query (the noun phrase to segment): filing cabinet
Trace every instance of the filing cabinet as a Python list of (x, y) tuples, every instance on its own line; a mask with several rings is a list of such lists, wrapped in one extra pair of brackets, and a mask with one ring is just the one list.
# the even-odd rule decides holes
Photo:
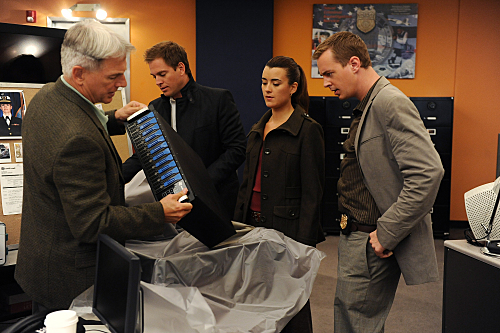
[[(340, 215), (338, 208), (337, 182), (340, 175), (340, 163), (343, 157), (342, 145), (347, 137), (352, 118), (352, 110), (359, 104), (357, 99), (340, 100), (336, 97), (310, 97), (309, 115), (322, 125), (325, 137), (325, 155), (326, 171), (325, 192), (323, 198), (323, 216), (322, 225), (325, 232), (330, 233), (340, 233)], [(432, 212), (434, 237), (445, 238), (449, 235), (450, 207), (451, 163), (452, 144), (453, 97), (412, 97), (410, 98), (417, 108), (425, 126), (428, 131), (437, 151), (441, 158), (445, 172)]]

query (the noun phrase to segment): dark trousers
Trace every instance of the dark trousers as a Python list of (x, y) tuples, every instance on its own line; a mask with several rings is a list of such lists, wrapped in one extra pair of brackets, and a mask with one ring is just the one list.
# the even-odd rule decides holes
[(313, 333), (312, 320), (311, 312), (310, 303), (309, 299), (304, 306), (288, 323), (283, 329), (280, 333)]

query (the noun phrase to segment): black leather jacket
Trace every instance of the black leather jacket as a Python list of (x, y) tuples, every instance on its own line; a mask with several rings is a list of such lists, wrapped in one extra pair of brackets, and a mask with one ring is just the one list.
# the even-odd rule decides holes
[[(243, 162), (245, 158), (246, 139), (244, 129), (235, 102), (229, 90), (201, 86), (192, 78), (181, 91), (182, 97), (176, 100), (176, 120), (177, 132), (186, 142), (201, 158), (231, 217), (234, 210), (239, 183), (236, 171)], [(170, 98), (162, 95), (150, 103), (169, 124), (171, 123), (171, 113)], [(135, 174), (143, 168), (138, 158), (134, 153), (123, 165), (124, 178), (126, 182), (130, 181)]]

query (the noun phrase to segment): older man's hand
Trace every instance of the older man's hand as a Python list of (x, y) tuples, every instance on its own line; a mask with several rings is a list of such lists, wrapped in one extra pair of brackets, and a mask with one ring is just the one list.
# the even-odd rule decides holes
[(182, 189), (184, 190), (175, 194), (170, 194), (160, 200), (160, 202), (163, 206), (164, 213), (166, 222), (174, 224), (178, 222), (186, 215), (190, 212), (193, 207), (191, 203), (183, 203), (178, 200), (183, 196), (187, 194), (187, 189)]
[(126, 105), (122, 108), (117, 110), (115, 113), (115, 118), (118, 120), (122, 121), (126, 121), (128, 117), (141, 109), (145, 107), (147, 107), (148, 106), (144, 104), (136, 101), (132, 101)]

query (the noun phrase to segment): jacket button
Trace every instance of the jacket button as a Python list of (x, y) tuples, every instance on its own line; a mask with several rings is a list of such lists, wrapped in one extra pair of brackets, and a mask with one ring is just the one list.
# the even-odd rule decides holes
[(265, 223), (266, 221), (266, 217), (262, 215), (261, 214), (260, 221), (261, 219), (261, 223)]
[(293, 217), (295, 216), (295, 212), (291, 210), (289, 210), (289, 214), (292, 218)]
[(269, 172), (267, 171), (265, 171), (262, 173), (263, 177), (268, 178), (269, 176)]
[(262, 194), (261, 197), (262, 200), (267, 200), (268, 199), (268, 195), (266, 194)]
[(264, 151), (264, 154), (269, 155), (271, 153), (271, 149), (270, 148), (266, 148)]

